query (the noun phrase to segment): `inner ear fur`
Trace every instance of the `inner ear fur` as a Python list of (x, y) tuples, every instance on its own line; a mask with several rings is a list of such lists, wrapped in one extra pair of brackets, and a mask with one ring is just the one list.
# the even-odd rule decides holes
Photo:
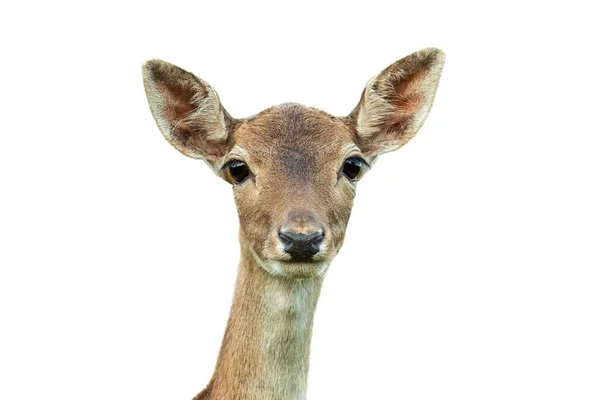
[(362, 151), (368, 156), (375, 157), (380, 154), (397, 149), (409, 141), (417, 132), (425, 121), (433, 102), (443, 67), (445, 56), (441, 50), (434, 48), (427, 48), (414, 53), (392, 64), (368, 82), (363, 92), (360, 102), (350, 115), (355, 124), (357, 138)]
[(150, 60), (143, 65), (143, 75), (145, 90), (151, 111), (160, 130), (165, 137), (174, 147), (187, 156), (203, 159), (214, 169), (219, 159), (225, 155), (228, 147), (229, 132), (235, 120), (231, 118), (222, 106), (215, 90), (207, 83), (189, 72), (169, 63), (159, 60)]

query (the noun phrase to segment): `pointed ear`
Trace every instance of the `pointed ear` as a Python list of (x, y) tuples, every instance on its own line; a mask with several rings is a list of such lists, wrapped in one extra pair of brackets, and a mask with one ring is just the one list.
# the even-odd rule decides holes
[(167, 140), (178, 150), (189, 157), (203, 159), (215, 170), (219, 161), (227, 152), (230, 130), (235, 121), (228, 114), (222, 106), (215, 90), (207, 83), (181, 68), (160, 60), (150, 60), (143, 65), (143, 77), (146, 94), (153, 115), (160, 130)]
[(409, 141), (417, 132), (424, 122), (433, 103), (444, 62), (444, 53), (440, 50), (433, 48), (427, 48), (412, 54), (392, 64), (378, 75), (369, 81), (363, 92), (361, 100), (350, 116), (355, 125), (360, 148), (367, 157), (373, 160), (379, 155), (399, 148)]

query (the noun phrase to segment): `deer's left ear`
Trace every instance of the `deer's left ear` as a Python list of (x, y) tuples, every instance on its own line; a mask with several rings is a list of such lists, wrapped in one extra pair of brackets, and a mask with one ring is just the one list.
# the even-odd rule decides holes
[(359, 103), (350, 116), (355, 125), (359, 146), (365, 155), (372, 160), (379, 155), (399, 148), (409, 141), (417, 132), (426, 118), (433, 102), (444, 63), (444, 54), (441, 50), (433, 48), (427, 48), (412, 54), (394, 63), (368, 82)]

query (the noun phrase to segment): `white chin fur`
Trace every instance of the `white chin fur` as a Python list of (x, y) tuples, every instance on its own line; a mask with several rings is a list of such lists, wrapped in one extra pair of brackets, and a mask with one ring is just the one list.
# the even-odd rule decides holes
[(327, 271), (331, 262), (328, 260), (309, 262), (294, 262), (274, 260), (262, 260), (254, 251), (253, 254), (255, 260), (265, 271), (272, 275), (281, 277), (300, 278), (323, 277)]

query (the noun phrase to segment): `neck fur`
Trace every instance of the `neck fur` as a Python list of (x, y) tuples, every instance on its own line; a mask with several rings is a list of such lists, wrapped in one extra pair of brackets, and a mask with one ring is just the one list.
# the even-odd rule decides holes
[(216, 400), (251, 399), (304, 400), (306, 396), (310, 343), (314, 315), (322, 283), (322, 278), (292, 279), (272, 276), (260, 267), (248, 252), (243, 252), (238, 275), (232, 307), (214, 375), (206, 389), (195, 398), (195, 400), (208, 399)]

